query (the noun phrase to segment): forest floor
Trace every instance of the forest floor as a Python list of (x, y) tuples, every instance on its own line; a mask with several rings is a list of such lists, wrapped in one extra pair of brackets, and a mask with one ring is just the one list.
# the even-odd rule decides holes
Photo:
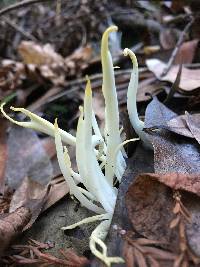
[[(6, 113), (14, 119), (20, 121), (26, 121), (24, 114), (19, 114), (10, 110), (10, 106), (25, 108), (52, 123), (58, 118), (59, 127), (75, 136), (78, 119), (80, 114), (79, 107), (83, 102), (87, 74), (90, 78), (93, 95), (93, 108), (101, 129), (104, 127), (104, 100), (102, 92), (102, 75), (100, 51), (101, 37), (106, 28), (112, 25), (118, 25), (118, 32), (111, 35), (109, 45), (115, 67), (115, 77), (120, 113), (120, 123), (124, 130), (124, 135), (128, 139), (137, 137), (129, 121), (126, 104), (127, 100), (127, 90), (132, 69), (131, 60), (123, 55), (123, 49), (128, 47), (136, 54), (139, 67), (139, 84), (137, 96), (137, 106), (140, 117), (145, 123), (144, 131), (150, 140), (153, 149), (144, 148), (141, 141), (127, 144), (125, 148), (128, 155), (127, 168), (119, 185), (117, 200), (112, 222), (106, 241), (109, 256), (121, 256), (125, 262), (116, 266), (141, 267), (151, 266), (182, 267), (200, 266), (200, 41), (200, 4), (196, 1), (124, 1), (104, 0), (100, 1), (84, 0), (67, 1), (55, 0), (25, 0), (0, 3), (0, 102), (6, 104), (4, 108)], [(77, 200), (71, 198), (68, 187), (58, 165), (54, 138), (38, 132), (12, 124), (1, 113), (0, 121), (0, 266), (104, 266), (91, 253), (89, 247), (89, 238), (97, 223), (82, 225), (73, 230), (61, 231), (62, 227), (72, 224), (94, 214), (81, 206)], [(68, 147), (73, 169), (77, 171), (75, 151), (74, 147)]]

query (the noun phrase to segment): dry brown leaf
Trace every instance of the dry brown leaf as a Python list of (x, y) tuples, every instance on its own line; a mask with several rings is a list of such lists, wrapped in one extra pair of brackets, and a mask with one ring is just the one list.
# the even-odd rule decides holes
[(56, 257), (49, 253), (44, 253), (40, 251), (44, 246), (42, 248), (40, 242), (31, 242), (34, 244), (28, 245), (21, 245), (13, 246), (13, 249), (18, 251), (18, 255), (16, 255), (10, 256), (10, 263), (20, 264), (20, 266), (26, 264), (37, 264), (36, 266), (40, 267), (49, 266), (56, 266), (79, 267), (87, 265), (89, 261), (86, 257), (80, 256), (79, 256), (71, 249), (64, 250), (60, 250), (60, 254), (62, 254), (63, 258), (60, 258)]
[(41, 83), (46, 80), (50, 80), (54, 85), (63, 85), (65, 82), (66, 74), (68, 77), (71, 76), (77, 75), (80, 73), (87, 67), (92, 56), (92, 48), (88, 45), (84, 47), (81, 47), (73, 52), (70, 56), (64, 58), (60, 55), (54, 51), (53, 47), (49, 44), (41, 45), (31, 41), (24, 41), (18, 46), (18, 51), (26, 65), (26, 75), (32, 79), (37, 81)]
[(199, 188), (200, 180), (198, 175), (189, 175), (169, 173), (165, 175), (148, 173), (139, 175), (133, 184), (129, 188), (126, 197), (126, 201), (129, 217), (135, 230), (147, 238), (169, 243), (171, 248), (174, 252), (179, 253), (179, 231), (174, 228), (170, 228), (171, 223), (175, 224), (173, 212), (174, 207), (173, 192), (178, 189), (181, 193), (185, 208), (181, 207), (184, 215), (188, 218), (188, 212), (189, 212), (191, 220), (186, 222), (186, 233), (189, 247), (199, 256), (200, 254), (200, 236), (199, 225), (200, 199)]
[[(158, 127), (158, 130), (149, 133), (149, 138), (152, 143), (154, 150), (154, 168), (156, 173), (160, 173), (177, 172), (194, 174), (195, 173), (200, 173), (199, 148), (199, 144), (188, 138), (183, 138), (180, 140), (179, 136), (174, 134), (167, 130)], [(147, 107), (145, 117), (145, 125), (148, 129), (155, 126), (164, 125), (171, 119), (178, 115), (165, 106), (155, 98), (151, 102)]]
[(61, 176), (56, 178), (51, 181), (51, 186), (48, 194), (47, 199), (43, 208), (43, 212), (44, 211), (50, 207), (58, 201), (69, 193), (69, 187), (63, 177)]
[(192, 63), (195, 55), (196, 50), (198, 46), (199, 40), (197, 39), (189, 41), (183, 43), (178, 51), (178, 52), (175, 58), (174, 64), (188, 64)]
[(163, 183), (168, 186), (174, 190), (184, 190), (195, 194), (200, 197), (200, 174), (194, 174), (188, 175), (190, 174), (174, 173), (168, 173), (166, 174), (146, 174), (149, 179), (155, 179)]
[(0, 216), (0, 256), (1, 256), (3, 252), (9, 245), (16, 236), (20, 234), (29, 221), (31, 216), (30, 210), (28, 208), (22, 207), (9, 214), (5, 214)]
[(145, 175), (139, 175), (134, 182), (129, 188), (126, 195), (126, 204), (128, 212), (129, 217), (135, 230), (142, 235), (149, 239), (158, 240), (164, 243), (170, 243), (172, 248), (176, 251), (176, 247), (178, 243), (178, 234), (170, 229), (169, 226), (173, 218), (172, 210), (173, 206), (173, 201), (172, 194), (168, 188), (164, 185), (160, 183), (155, 179), (150, 179)]
[[(146, 62), (148, 69), (153, 72), (158, 79), (162, 81), (168, 81), (172, 83), (174, 83), (179, 69), (179, 66), (172, 66), (168, 73), (165, 76), (161, 77), (161, 76), (163, 72), (166, 67), (165, 63), (157, 59), (150, 59), (146, 61)], [(200, 87), (200, 69), (188, 69), (184, 67), (182, 67), (182, 72), (179, 87), (184, 91), (189, 92)]]
[(9, 212), (13, 212), (18, 208), (22, 206), (27, 206), (28, 202), (31, 200), (37, 200), (42, 201), (44, 197), (46, 194), (46, 186), (42, 185), (35, 181), (27, 177), (22, 181), (22, 183), (18, 188), (13, 195), (10, 205), (10, 207)]
[(155, 247), (154, 245), (163, 245), (163, 243), (158, 241), (148, 239), (144, 238), (137, 238), (134, 236), (134, 232), (129, 231), (122, 235), (122, 237), (125, 242), (123, 248), (123, 253), (126, 264), (126, 266), (130, 267), (143, 266), (141, 267), (152, 266), (150, 267), (162, 266), (163, 261), (165, 263), (164, 266), (171, 266), (172, 261), (176, 258), (176, 254), (174, 254), (171, 252), (164, 249)]
[(152, 78), (148, 78), (144, 80), (142, 80), (139, 84), (137, 94), (137, 102), (150, 100), (152, 97), (158, 94), (163, 90), (159, 84), (155, 84), (155, 79), (154, 77)]
[(31, 213), (31, 218), (29, 222), (25, 227), (24, 230), (30, 228), (37, 218), (41, 212), (46, 202), (49, 191), (49, 187), (42, 185), (35, 181), (31, 180), (31, 179), (26, 177), (23, 181), (21, 185), (15, 192), (12, 198), (10, 205), (10, 212), (14, 211), (18, 208), (23, 206), (29, 208), (29, 209)]
[(1, 87), (0, 96), (1, 98), (5, 97), (7, 95), (17, 88), (22, 84), (22, 80), (24, 76), (25, 69), (23, 64), (19, 62), (16, 62), (12, 60), (4, 59), (3, 61), (2, 59), (0, 70), (0, 89)]
[(86, 47), (81, 47), (77, 49), (69, 56), (65, 58), (65, 63), (67, 64), (71, 61), (76, 61), (74, 62), (80, 61), (84, 62), (86, 64), (88, 63), (92, 56), (92, 51), (93, 53), (92, 47), (89, 45), (84, 46)]
[(135, 248), (134, 249), (135, 260), (138, 265), (138, 267), (148, 267), (146, 262), (145, 258), (141, 252)]
[(50, 44), (46, 44), (42, 46), (34, 42), (30, 41), (22, 41), (18, 48), (18, 51), (22, 58), (25, 64), (43, 65), (47, 65), (56, 64), (61, 66), (64, 64), (64, 60), (59, 54), (55, 52), (53, 48)]
[(200, 145), (200, 114), (195, 114), (191, 115), (188, 113), (186, 113), (186, 121), (187, 125), (191, 132), (194, 137), (198, 142)]
[(171, 131), (184, 136), (196, 139), (199, 144), (200, 142), (200, 115), (199, 113), (195, 114), (192, 114), (192, 115), (186, 112), (186, 114), (185, 115), (181, 115), (174, 118), (167, 122), (168, 129)]
[(178, 116), (174, 118), (173, 118), (167, 122), (167, 124), (170, 130), (176, 133), (187, 137), (194, 138), (193, 134), (191, 132), (188, 127), (185, 118), (186, 120), (186, 116), (184, 115), (180, 115), (182, 116)]
[(41, 142), (37, 135), (34, 131), (17, 126), (12, 125), (9, 133), (8, 142), (8, 158), (5, 177), (6, 183), (8, 184), (9, 188), (16, 189), (20, 186), (22, 182), (25, 177), (29, 177), (33, 180), (43, 185), (47, 185), (53, 176), (53, 170), (51, 162), (41, 143)]

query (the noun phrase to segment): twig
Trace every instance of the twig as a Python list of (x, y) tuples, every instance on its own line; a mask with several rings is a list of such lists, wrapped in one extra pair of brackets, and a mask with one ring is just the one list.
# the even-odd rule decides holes
[(192, 18), (190, 22), (186, 25), (183, 31), (180, 36), (178, 41), (174, 49), (168, 62), (166, 67), (163, 72), (161, 76), (165, 76), (167, 74), (171, 67), (179, 50), (181, 45), (183, 42), (185, 38), (185, 36), (187, 32), (193, 23), (194, 22), (194, 18)]
[(7, 23), (7, 24), (18, 32), (26, 38), (33, 41), (37, 41), (37, 38), (35, 37), (31, 34), (25, 31), (24, 30), (23, 28), (14, 23), (9, 19), (7, 19), (4, 15), (2, 19)]
[(180, 81), (182, 70), (182, 64), (180, 64), (178, 72), (174, 83), (173, 83), (168, 95), (167, 96), (163, 103), (167, 105), (170, 101), (174, 95), (176, 91), (178, 91), (180, 83)]
[(56, 0), (25, 0), (20, 2), (19, 2), (4, 8), (0, 10), (0, 16), (1, 16), (13, 10), (14, 10), (24, 7), (29, 6), (29, 5), (41, 2), (54, 1)]

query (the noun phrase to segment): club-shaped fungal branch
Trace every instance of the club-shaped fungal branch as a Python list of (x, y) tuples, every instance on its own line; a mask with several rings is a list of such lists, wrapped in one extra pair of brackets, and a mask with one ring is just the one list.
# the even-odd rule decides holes
[(138, 87), (138, 64), (137, 59), (135, 55), (130, 49), (126, 48), (124, 50), (124, 55), (130, 57), (132, 61), (133, 67), (127, 93), (127, 108), (130, 121), (136, 133), (137, 133), (140, 138), (148, 148), (152, 148), (152, 145), (149, 140), (145, 132), (143, 131), (144, 127), (144, 122), (139, 119), (137, 108), (137, 103), (136, 98)]
[[(48, 135), (52, 137), (55, 137), (54, 126), (53, 124), (37, 115), (27, 110), (28, 109), (20, 108), (10, 107), (10, 109), (16, 112), (20, 112), (27, 116), (30, 120), (30, 121), (21, 122), (16, 120), (15, 120), (8, 115), (4, 110), (5, 103), (2, 103), (0, 107), (1, 112), (4, 116), (6, 118), (11, 122), (17, 125), (25, 128), (29, 128), (39, 132), (41, 132)], [(65, 131), (59, 128), (60, 135), (62, 140), (66, 145), (70, 145), (75, 146), (76, 144), (76, 138), (72, 135)], [(92, 138), (93, 147), (95, 147), (102, 144), (102, 138), (101, 138), (97, 135), (93, 135)], [(103, 157), (100, 157), (100, 160), (105, 160), (105, 156), (101, 156)], [(97, 156), (98, 155), (98, 151), (96, 151)]]
[[(59, 166), (70, 188), (70, 193), (78, 199), (82, 205), (96, 213), (103, 213), (103, 214), (90, 217), (67, 227), (61, 228), (64, 230), (74, 228), (84, 223), (89, 223), (98, 220), (103, 220), (92, 233), (90, 237), (90, 248), (93, 254), (110, 266), (112, 262), (124, 262), (120, 257), (107, 257), (107, 247), (103, 241), (107, 234), (111, 221), (116, 201), (117, 193), (117, 188), (109, 184), (100, 166), (94, 151), (92, 143), (92, 127), (93, 121), (92, 98), (92, 92), (89, 78), (87, 81), (84, 100), (84, 106), (80, 108), (80, 115), (77, 128), (76, 141), (76, 158), (78, 169), (82, 182), (86, 189), (83, 191), (77, 186), (72, 173), (71, 165), (68, 153), (63, 151), (60, 133), (59, 134), (57, 122), (55, 122), (55, 141)], [(93, 203), (94, 199), (97, 204)], [(115, 155), (117, 152), (115, 148)], [(100, 246), (101, 250), (97, 247)]]
[[(116, 90), (115, 81), (114, 71), (112, 59), (110, 52), (108, 48), (108, 42), (109, 34), (114, 31), (116, 31), (119, 29), (115, 26), (110, 26), (104, 33), (102, 38), (101, 47), (101, 58), (102, 64), (103, 80), (102, 89), (105, 101), (105, 135), (107, 146), (105, 173), (106, 178), (111, 185), (113, 184), (113, 180), (115, 172), (114, 169), (114, 157), (116, 148), (121, 142), (119, 127), (119, 115), (117, 94)], [(121, 166), (121, 169), (116, 169), (117, 173), (116, 174), (117, 178), (120, 180), (126, 166), (126, 164), (121, 152), (120, 150), (118, 153), (117, 159), (119, 162), (119, 166)]]

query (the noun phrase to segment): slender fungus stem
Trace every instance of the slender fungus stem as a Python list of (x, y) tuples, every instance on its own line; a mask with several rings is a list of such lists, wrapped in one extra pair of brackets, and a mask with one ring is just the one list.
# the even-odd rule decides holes
[(124, 55), (130, 57), (132, 61), (133, 67), (127, 93), (127, 108), (129, 116), (130, 121), (135, 131), (143, 142), (147, 147), (152, 148), (152, 146), (146, 134), (143, 130), (144, 126), (144, 122), (139, 119), (137, 108), (137, 101), (136, 99), (138, 87), (138, 64), (137, 59), (135, 55), (130, 49), (126, 48), (124, 50)]
[[(118, 103), (115, 82), (114, 71), (112, 59), (110, 52), (108, 48), (108, 42), (109, 34), (114, 31), (116, 31), (119, 29), (115, 26), (110, 26), (104, 33), (102, 38), (101, 47), (101, 56), (102, 64), (103, 78), (103, 82), (102, 89), (105, 101), (105, 132), (107, 145), (107, 149), (105, 169), (105, 176), (111, 186), (113, 183), (114, 173), (114, 161), (115, 149), (121, 142), (119, 127), (119, 116)], [(121, 151), (119, 151), (118, 155), (120, 159), (122, 165), (126, 165), (123, 157)]]

